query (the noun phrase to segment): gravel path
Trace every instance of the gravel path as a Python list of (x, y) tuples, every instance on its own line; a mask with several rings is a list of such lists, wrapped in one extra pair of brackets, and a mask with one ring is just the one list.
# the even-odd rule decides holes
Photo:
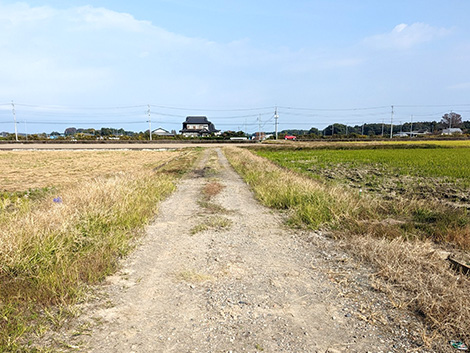
[[(350, 272), (354, 265), (342, 253), (332, 253), (327, 248), (330, 241), (317, 234), (285, 229), (281, 216), (260, 205), (254, 198), (249, 188), (231, 168), (219, 149), (209, 149), (197, 169), (180, 183), (176, 192), (161, 205), (159, 216), (149, 228), (142, 245), (126, 260), (120, 273), (110, 278), (106, 287), (108, 301), (89, 310), (88, 317), (99, 324), (95, 325), (90, 336), (80, 336), (79, 350), (87, 352), (372, 352), (405, 352), (406, 339), (398, 334), (385, 333), (370, 318), (372, 301), (357, 302), (361, 297), (361, 277), (354, 277)], [(200, 206), (202, 187), (211, 180), (217, 180), (226, 187), (212, 201), (229, 211), (216, 216)], [(231, 220), (231, 226), (215, 228), (192, 234), (195, 226), (209, 223), (213, 216)], [(220, 169), (216, 175), (207, 172), (206, 162), (211, 153), (217, 153)], [(345, 289), (349, 282), (355, 282), (349, 289)], [(388, 326), (395, 325), (386, 318)]]

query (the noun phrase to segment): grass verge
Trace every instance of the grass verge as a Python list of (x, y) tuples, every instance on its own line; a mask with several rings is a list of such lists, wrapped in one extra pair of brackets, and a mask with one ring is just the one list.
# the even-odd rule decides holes
[(157, 172), (148, 169), (129, 172), (122, 172), (106, 177), (99, 177), (76, 184), (60, 192), (61, 202), (53, 202), (52, 195), (33, 201), (22, 199), (19, 206), (0, 214), (0, 351), (25, 351), (29, 348), (25, 338), (40, 333), (51, 323), (57, 323), (64, 315), (63, 308), (79, 300), (86, 291), (86, 285), (96, 283), (115, 270), (119, 259), (132, 249), (134, 239), (140, 234), (139, 230), (155, 216), (157, 203), (174, 191), (176, 178), (191, 167), (193, 159), (190, 153), (183, 153)]
[(334, 236), (344, 238), (347, 249), (375, 266), (377, 272), (376, 278), (383, 291), (389, 294), (391, 302), (402, 303), (401, 307), (406, 307), (421, 315), (429, 327), (452, 339), (470, 340), (470, 281), (468, 277), (456, 275), (449, 267), (448, 263), (439, 256), (436, 245), (428, 240), (444, 243), (451, 241), (462, 248), (466, 248), (470, 235), (465, 211), (459, 211), (449, 214), (449, 209), (430, 202), (414, 200), (396, 200), (389, 202), (376, 198), (363, 196), (359, 193), (330, 184), (325, 184), (275, 164), (246, 150), (230, 147), (223, 149), (231, 164), (252, 188), (258, 199), (267, 206), (287, 211), (290, 225), (312, 228), (327, 227), (333, 230)]
[[(305, 149), (301, 150), (285, 149), (279, 151), (265, 148), (257, 150), (257, 154), (270, 160), (283, 167), (316, 179), (329, 190), (339, 186), (346, 189), (347, 193), (362, 194), (366, 200), (379, 202), (380, 206), (374, 217), (368, 217), (372, 222), (353, 223), (353, 229), (375, 233), (371, 228), (381, 228), (390, 238), (401, 234), (406, 238), (430, 239), (443, 244), (452, 243), (463, 249), (470, 249), (470, 218), (468, 212), (468, 195), (470, 191), (467, 185), (470, 180), (468, 176), (469, 171), (466, 159), (470, 163), (468, 148), (436, 148), (431, 151), (426, 149), (407, 148), (378, 150), (374, 149), (322, 150)], [(386, 218), (393, 219), (395, 223), (386, 221)], [(373, 222), (378, 219), (386, 222)]]
[(233, 167), (245, 180), (251, 186), (257, 197), (263, 204), (276, 209), (284, 210), (288, 213), (290, 225), (299, 227), (304, 226), (314, 229), (327, 225), (332, 226), (339, 225), (345, 218), (358, 220), (369, 219), (371, 213), (376, 213), (380, 204), (373, 202), (366, 204), (359, 194), (346, 193), (339, 187), (332, 187), (327, 190), (324, 186), (313, 180), (286, 169), (281, 168), (261, 157), (257, 156), (246, 150), (227, 147), (224, 151)]

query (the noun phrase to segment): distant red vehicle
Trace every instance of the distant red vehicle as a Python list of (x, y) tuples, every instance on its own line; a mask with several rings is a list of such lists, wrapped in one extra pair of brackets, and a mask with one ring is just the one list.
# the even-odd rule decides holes
[(285, 140), (296, 140), (296, 136), (290, 135), (286, 135), (285, 138)]

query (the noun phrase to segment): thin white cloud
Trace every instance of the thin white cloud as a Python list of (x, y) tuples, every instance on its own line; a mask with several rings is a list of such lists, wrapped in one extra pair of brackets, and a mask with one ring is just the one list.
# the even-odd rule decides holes
[[(199, 86), (198, 95), (206, 94), (208, 99), (222, 94), (220, 87), (229, 84), (235, 90), (241, 90), (269, 72), (281, 72), (298, 75), (318, 70), (326, 65), (318, 62), (317, 55), (305, 50), (291, 51), (288, 47), (276, 52), (258, 49), (249, 39), (238, 39), (224, 44), (201, 38), (190, 37), (168, 31), (149, 22), (138, 20), (129, 14), (91, 6), (74, 7), (62, 10), (45, 7), (34, 7), (21, 3), (6, 5), (0, 4), (0, 15), (5, 21), (0, 23), (0, 79), (4, 84), (0, 93), (14, 97), (20, 92), (28, 92), (40, 99), (40, 95), (57, 96), (59, 91), (63, 95), (77, 95), (82, 91), (85, 96), (104, 94), (103, 87), (120, 86), (119, 94), (126, 94), (126, 87), (140, 87), (147, 92), (161, 88), (167, 96), (189, 89), (191, 98), (197, 93), (193, 87)], [(332, 66), (345, 66), (344, 60)], [(174, 87), (173, 93), (167, 87)], [(11, 38), (24, 38), (15, 41)]]
[(369, 64), (378, 58), (377, 71), (385, 76), (392, 72), (397, 62), (389, 63), (390, 70), (383, 69), (388, 59), (388, 53), (377, 53), (374, 48), (407, 48), (445, 36), (450, 31), (420, 23), (399, 25), (389, 33), (367, 38), (368, 48), (361, 45), (344, 48), (317, 48), (312, 46), (294, 50), (285, 42), (282, 47), (268, 49), (249, 38), (236, 38), (228, 42), (216, 42), (209, 39), (187, 36), (164, 29), (155, 22), (142, 21), (129, 14), (91, 6), (73, 7), (62, 9), (47, 7), (33, 7), (22, 3), (4, 6), (0, 1), (0, 101), (36, 102), (42, 104), (81, 105), (95, 104), (104, 105), (120, 102), (162, 102), (169, 105), (173, 103), (189, 106), (234, 106), (240, 102), (245, 105), (264, 104), (272, 99), (295, 99), (317, 97), (339, 96), (338, 87), (346, 94), (358, 92), (361, 84), (369, 89), (370, 84), (360, 83), (361, 76), (369, 77)]
[(28, 5), (24, 3), (16, 3), (14, 4), (8, 4), (6, 5), (0, 4), (0, 22), (6, 25), (19, 25), (23, 23), (28, 23), (45, 20), (54, 16), (58, 12), (51, 8), (46, 6), (38, 7), (33, 8)]
[(119, 29), (134, 32), (143, 32), (148, 29), (152, 24), (148, 21), (136, 20), (132, 15), (125, 13), (120, 13), (103, 8), (97, 8), (90, 6), (82, 6), (84, 7), (74, 8), (68, 11), (71, 18), (73, 18), (85, 28), (94, 30), (107, 28), (110, 29)]
[(376, 35), (369, 37), (364, 40), (366, 44), (379, 49), (403, 49), (401, 50), (409, 49), (417, 45), (435, 40), (443, 37), (449, 34), (451, 31), (450, 29), (434, 27), (427, 24), (418, 22), (410, 25), (402, 23), (394, 27), (391, 32)]

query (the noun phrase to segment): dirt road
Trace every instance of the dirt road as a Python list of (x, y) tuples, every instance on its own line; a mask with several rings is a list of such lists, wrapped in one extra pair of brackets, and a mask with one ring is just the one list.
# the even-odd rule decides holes
[[(328, 352), (402, 352), (406, 343), (399, 335), (385, 334), (367, 319), (363, 309), (368, 303), (357, 303), (358, 287), (348, 293), (338, 279), (335, 263), (343, 265), (349, 261), (343, 253), (325, 253), (326, 240), (317, 234), (288, 230), (283, 225), (282, 216), (263, 207), (255, 200), (249, 188), (231, 168), (220, 150), (206, 150), (206, 155), (196, 170), (183, 180), (174, 194), (161, 205), (159, 216), (150, 227), (143, 243), (124, 264), (121, 272), (108, 280), (107, 291), (108, 299), (87, 314), (90, 321), (97, 322), (89, 337), (76, 335), (74, 344), (83, 352)], [(205, 184), (215, 180), (225, 186), (211, 201), (217, 205), (218, 214), (201, 206), (201, 191)], [(211, 153), (219, 165), (218, 173), (205, 166)], [(213, 227), (203, 231), (203, 224)], [(213, 219), (226, 220), (223, 224)]]

